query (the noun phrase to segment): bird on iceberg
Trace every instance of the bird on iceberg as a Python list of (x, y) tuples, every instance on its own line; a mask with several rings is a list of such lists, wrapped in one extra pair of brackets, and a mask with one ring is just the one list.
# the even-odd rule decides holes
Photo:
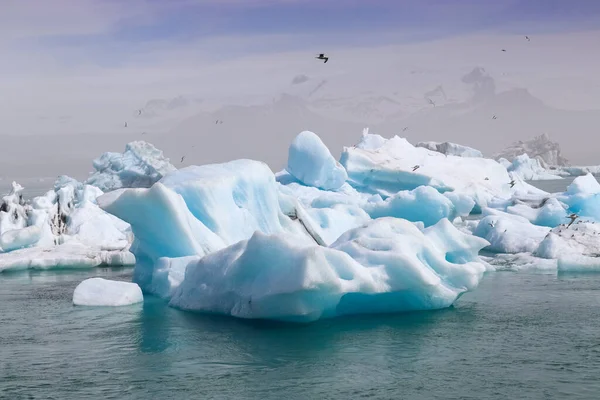
[(314, 58), (321, 60), (324, 60), (324, 63), (328, 63), (327, 62), (329, 58), (324, 55), (324, 53), (319, 54), (317, 57)]
[(566, 218), (568, 218), (572, 219), (571, 220), (571, 221), (567, 226), (568, 229), (574, 222), (578, 217), (578, 215), (574, 213), (573, 213)]

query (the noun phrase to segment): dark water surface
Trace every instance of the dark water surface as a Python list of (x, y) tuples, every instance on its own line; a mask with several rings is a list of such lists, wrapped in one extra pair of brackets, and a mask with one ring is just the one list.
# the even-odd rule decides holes
[(0, 275), (0, 398), (71, 399), (227, 398), (256, 399), (599, 399), (600, 392), (600, 274), (566, 275), (530, 274), (502, 272), (488, 274), (478, 289), (461, 297), (454, 307), (446, 310), (398, 315), (358, 317), (329, 320), (303, 326), (249, 322), (228, 318), (192, 314), (172, 309), (156, 298), (146, 297), (144, 304), (117, 308), (97, 308), (75, 307), (71, 304), (73, 289), (83, 278), (98, 276), (129, 280), (132, 269), (97, 269), (89, 271), (29, 272)]

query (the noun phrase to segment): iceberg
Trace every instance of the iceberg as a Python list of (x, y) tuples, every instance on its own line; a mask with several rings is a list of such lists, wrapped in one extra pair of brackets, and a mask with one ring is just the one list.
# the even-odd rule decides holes
[(468, 157), (483, 158), (483, 155), (480, 151), (470, 147), (449, 142), (443, 142), (441, 143), (437, 142), (430, 141), (426, 142), (420, 142), (416, 144), (416, 147), (421, 147), (444, 154), (462, 157)]
[(393, 218), (381, 218), (346, 232), (330, 247), (299, 243), (294, 237), (284, 233), (267, 235), (258, 231), (250, 238), (203, 257), (196, 262), (188, 265), (183, 282), (175, 290), (169, 304), (174, 307), (192, 311), (225, 314), (241, 318), (269, 319), (294, 322), (311, 322), (319, 319), (351, 314), (395, 312), (437, 309), (450, 306), (461, 294), (477, 286), (487, 267), (478, 259), (478, 251), (488, 244), (485, 240), (461, 233), (447, 219), (422, 231), (409, 221)]
[(297, 236), (297, 240), (312, 243), (323, 241), (310, 234), (316, 233), (305, 222), (309, 220), (298, 203), (290, 201), (288, 212), (294, 216), (294, 220), (283, 213), (280, 204), (280, 195), (275, 177), (267, 165), (261, 162), (249, 160), (237, 160), (226, 163), (189, 167), (172, 172), (148, 189), (142, 188), (121, 189), (107, 193), (97, 199), (100, 207), (130, 224), (135, 238), (132, 248), (138, 262), (134, 271), (134, 279), (146, 292), (155, 293), (155, 288), (163, 286), (152, 282), (157, 268), (163, 268), (156, 262), (161, 258), (175, 258), (193, 256), (205, 256), (240, 241), (249, 239), (257, 230), (267, 235), (288, 232)]
[(155, 148), (152, 144), (142, 141), (135, 141), (127, 144), (124, 153), (107, 152), (101, 155), (98, 159), (94, 160), (93, 165), (95, 170), (85, 182), (85, 184), (96, 186), (104, 192), (110, 191), (122, 188), (136, 188), (138, 187), (147, 188), (159, 180), (164, 176), (177, 169), (163, 155), (162, 151)]
[(544, 133), (527, 141), (518, 141), (493, 157), (496, 159), (504, 158), (511, 162), (517, 157), (524, 154), (529, 154), (533, 159), (537, 159), (543, 168), (546, 168), (550, 166), (568, 166), (568, 161), (562, 156), (559, 144), (551, 141), (548, 135)]
[(312, 186), (327, 190), (339, 189), (345, 182), (347, 178), (347, 174), (345, 170), (333, 157), (328, 149), (317, 135), (309, 131), (304, 131), (296, 136), (289, 148), (288, 162), (287, 171), (293, 176), (305, 185)]
[(135, 304), (143, 302), (143, 295), (141, 289), (137, 284), (128, 282), (107, 280), (102, 278), (92, 278), (82, 281), (75, 289), (73, 295), (73, 304), (80, 306), (123, 306)]
[(545, 169), (540, 163), (539, 159), (535, 158), (531, 159), (527, 154), (521, 154), (523, 155), (516, 156), (512, 162), (507, 168), (508, 171), (512, 177), (517, 177), (523, 180), (548, 180), (563, 179), (563, 177), (552, 173)]
[(129, 224), (124, 222), (100, 209), (96, 203), (96, 197), (103, 193), (96, 187), (82, 184), (71, 178), (63, 176), (56, 181), (54, 189), (29, 201), (25, 200), (21, 193), (24, 188), (13, 182), (13, 190), (8, 196), (4, 196), (0, 211), (0, 272), (4, 270), (31, 268), (76, 267), (78, 268), (102, 265), (130, 265), (135, 263), (135, 257), (128, 251), (133, 239)]
[(557, 196), (557, 199), (568, 206), (568, 212), (575, 213), (580, 217), (600, 223), (600, 185), (592, 174), (588, 174), (583, 176), (575, 178), (573, 182), (568, 187), (566, 192)]
[(506, 253), (511, 254), (528, 252), (531, 253), (536, 250), (546, 235), (548, 235), (550, 228), (533, 225), (526, 218), (516, 215), (508, 214), (501, 211), (489, 209), (484, 209), (485, 218), (481, 219), (473, 233), (476, 236), (486, 239), (490, 244), (485, 250), (497, 253)]
[[(468, 158), (446, 155), (420, 147), (413, 146), (405, 139), (396, 136), (384, 142), (380, 147), (358, 145), (351, 148), (345, 147), (341, 157), (341, 163), (347, 171), (350, 183), (360, 191), (378, 194), (385, 198), (392, 196), (399, 191), (415, 189), (420, 186), (430, 186), (442, 193), (451, 191), (474, 199), (476, 205), (473, 211), (477, 212), (495, 197), (510, 197), (511, 190), (510, 185), (511, 180), (506, 169), (494, 160), (479, 158)], [(374, 142), (368, 134), (363, 137), (363, 141)]]
[(559, 271), (581, 272), (592, 271), (600, 271), (600, 226), (589, 222), (574, 223), (570, 226), (559, 226), (552, 229), (546, 238), (542, 241), (534, 254), (539, 257), (557, 260)]

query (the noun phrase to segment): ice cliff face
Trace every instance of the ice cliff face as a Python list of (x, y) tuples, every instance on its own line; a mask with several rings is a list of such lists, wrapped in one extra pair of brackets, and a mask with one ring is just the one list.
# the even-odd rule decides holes
[(495, 155), (494, 158), (497, 159), (504, 158), (511, 162), (518, 156), (526, 153), (530, 158), (539, 160), (542, 167), (546, 168), (549, 166), (569, 166), (568, 160), (567, 160), (561, 156), (559, 144), (551, 141), (548, 135), (545, 133), (528, 141), (520, 141), (513, 144), (501, 152)]

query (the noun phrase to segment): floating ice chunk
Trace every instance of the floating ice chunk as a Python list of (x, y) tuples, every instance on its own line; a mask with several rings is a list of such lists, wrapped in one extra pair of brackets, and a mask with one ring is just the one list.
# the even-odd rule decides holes
[(600, 185), (592, 175), (590, 174), (576, 178), (567, 189), (566, 193), (556, 196), (559, 200), (568, 205), (569, 211), (576, 214), (585, 219), (591, 219), (600, 222)]
[(511, 176), (516, 176), (524, 180), (547, 180), (564, 179), (560, 176), (552, 173), (547, 170), (541, 165), (539, 160), (536, 158), (531, 159), (527, 154), (522, 154), (515, 157), (511, 165), (507, 167), (508, 172), (511, 173)]
[(441, 143), (437, 142), (430, 141), (426, 142), (420, 142), (416, 144), (416, 147), (422, 147), (434, 151), (447, 155), (452, 155), (462, 157), (468, 157), (483, 158), (483, 154), (479, 150), (466, 146), (449, 142), (445, 142)]
[(362, 191), (379, 194), (385, 198), (403, 190), (412, 190), (420, 186), (430, 186), (441, 192), (453, 191), (471, 197), (476, 203), (475, 212), (496, 196), (509, 196), (511, 192), (509, 175), (505, 168), (493, 160), (481, 158), (466, 158), (446, 155), (423, 148), (416, 148), (402, 138), (394, 137), (375, 150), (345, 147), (340, 161), (349, 174), (349, 182)]
[(567, 228), (562, 226), (554, 228), (551, 232), (544, 240), (536, 251), (535, 255), (541, 257), (549, 259), (557, 259), (559, 271), (570, 272), (600, 271), (600, 226), (590, 223), (576, 223)]
[(536, 250), (541, 242), (550, 230), (550, 228), (533, 225), (527, 219), (520, 216), (509, 214), (494, 210), (488, 209), (483, 211), (488, 215), (481, 220), (478, 225), (473, 234), (490, 242), (490, 246), (485, 249), (497, 253), (515, 253), (532, 252)]
[(125, 306), (143, 302), (143, 294), (138, 284), (127, 282), (106, 280), (102, 278), (91, 278), (83, 281), (74, 289), (73, 300), (74, 305), (89, 306)]
[[(132, 264), (133, 255), (128, 250), (132, 241), (131, 232), (129, 225), (100, 209), (95, 202), (96, 196), (103, 193), (97, 188), (83, 184), (66, 176), (60, 176), (55, 183), (54, 189), (41, 196), (36, 197), (30, 202), (24, 200), (20, 194), (22, 188), (15, 183), (12, 195), (5, 196), (0, 215), (0, 270), (28, 268), (77, 267), (103, 265), (113, 265), (121, 261), (127, 264)], [(69, 243), (69, 246), (54, 246)], [(69, 256), (66, 251), (74, 251)]]
[(164, 157), (162, 152), (149, 143), (142, 141), (135, 141), (126, 145), (124, 154), (118, 153), (108, 152), (101, 155), (93, 164), (96, 171), (84, 183), (95, 186), (106, 192), (121, 188), (147, 188), (169, 173), (177, 169)]
[[(182, 309), (223, 314), (244, 318), (255, 318), (305, 322), (347, 314), (393, 312), (442, 308), (450, 306), (460, 294), (476, 287), (486, 268), (479, 260), (477, 252), (488, 243), (484, 240), (462, 234), (445, 221), (423, 232), (408, 221), (390, 218), (370, 221), (363, 227), (348, 231), (333, 244), (331, 248), (299, 244), (292, 236), (281, 234), (268, 236), (258, 232), (249, 239), (203, 257), (197, 262), (188, 265), (184, 281), (175, 291), (169, 305)], [(452, 235), (454, 240), (443, 240), (437, 230), (444, 230)], [(461, 262), (448, 261), (449, 254)]]
[(345, 170), (333, 157), (326, 146), (317, 135), (309, 131), (304, 131), (297, 135), (289, 147), (288, 162), (287, 169), (290, 174), (306, 185), (329, 190), (334, 190), (340, 188), (345, 182), (347, 178), (347, 174)]
[(573, 223), (570, 227), (560, 226), (553, 228), (536, 251), (536, 255), (540, 257), (547, 258), (558, 259), (567, 254), (575, 254), (594, 257), (600, 257), (600, 225), (591, 223)]

